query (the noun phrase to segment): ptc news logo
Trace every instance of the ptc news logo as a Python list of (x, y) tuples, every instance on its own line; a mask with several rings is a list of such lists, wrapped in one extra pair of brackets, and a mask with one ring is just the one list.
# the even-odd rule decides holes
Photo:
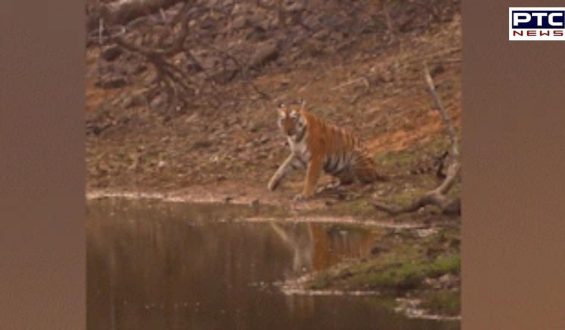
[(565, 41), (565, 7), (509, 7), (509, 40), (514, 41), (553, 41), (558, 40)]

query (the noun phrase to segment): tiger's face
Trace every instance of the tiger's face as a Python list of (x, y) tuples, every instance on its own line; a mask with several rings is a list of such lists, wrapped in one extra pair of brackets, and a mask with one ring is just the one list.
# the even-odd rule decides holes
[(278, 119), (278, 125), (281, 130), (287, 137), (291, 138), (295, 138), (303, 135), (303, 133), (306, 127), (306, 122), (301, 113), (300, 109), (297, 107), (291, 107), (283, 104), (278, 107), (279, 118)]

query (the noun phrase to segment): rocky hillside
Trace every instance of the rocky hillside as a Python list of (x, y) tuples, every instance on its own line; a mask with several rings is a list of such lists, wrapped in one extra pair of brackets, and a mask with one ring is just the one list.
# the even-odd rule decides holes
[[(276, 127), (274, 105), (279, 100), (304, 98), (313, 112), (358, 133), (387, 175), (409, 173), (446, 149), (441, 121), (427, 92), (422, 72), (425, 63), (429, 65), (439, 94), (458, 128), (461, 109), (461, 19), (458, 0), (321, 1), (248, 1), (217, 0), (188, 2), (169, 1), (161, 10), (148, 10), (133, 15), (116, 14), (128, 1), (110, 2), (112, 10), (89, 7), (89, 36), (87, 48), (87, 71), (86, 109), (88, 189), (172, 191), (198, 185), (243, 187), (256, 187), (263, 192), (268, 178), (287, 154), (283, 139)], [(401, 189), (418, 181), (420, 177), (416, 174), (405, 178)]]

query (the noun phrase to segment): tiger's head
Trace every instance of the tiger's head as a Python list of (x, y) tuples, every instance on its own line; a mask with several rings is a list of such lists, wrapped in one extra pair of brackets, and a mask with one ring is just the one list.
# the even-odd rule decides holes
[(302, 104), (297, 106), (295, 105), (290, 105), (280, 104), (278, 107), (279, 118), (277, 123), (282, 132), (288, 137), (293, 139), (298, 140), (303, 136), (306, 129), (306, 120), (302, 114), (306, 105), (303, 101)]

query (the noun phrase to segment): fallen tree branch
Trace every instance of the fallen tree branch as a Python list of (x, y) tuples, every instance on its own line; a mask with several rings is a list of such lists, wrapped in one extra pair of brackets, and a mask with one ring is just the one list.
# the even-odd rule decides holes
[(171, 44), (167, 46), (163, 45), (163, 40), (161, 39), (158, 46), (154, 48), (150, 48), (127, 41), (122, 35), (111, 36), (111, 40), (117, 45), (130, 52), (135, 53), (141, 56), (154, 67), (156, 74), (155, 80), (152, 82), (153, 86), (150, 90), (157, 90), (160, 86), (166, 94), (170, 104), (177, 108), (184, 105), (189, 97), (194, 94), (197, 89), (197, 86), (191, 86), (189, 77), (181, 70), (169, 61), (168, 57), (178, 53), (184, 50), (184, 44), (188, 36), (188, 20), (191, 13), (191, 1), (186, 1), (176, 16), (172, 21), (169, 28), (172, 32), (175, 24), (180, 24), (180, 28), (178, 33), (173, 40)]
[(428, 205), (434, 205), (440, 208), (443, 213), (448, 214), (460, 214), (461, 210), (461, 203), (459, 197), (451, 199), (446, 195), (454, 185), (459, 175), (461, 167), (459, 156), (458, 144), (455, 130), (451, 120), (444, 107), (436, 91), (435, 86), (427, 66), (425, 66), (424, 73), (427, 85), (437, 110), (440, 114), (450, 140), (451, 146), (450, 154), (451, 162), (447, 169), (444, 179), (440, 185), (407, 205), (403, 206), (388, 205), (377, 201), (371, 203), (378, 210), (383, 211), (391, 215), (396, 215), (404, 213), (414, 212)]
[[(110, 34), (109, 41), (129, 52), (139, 55), (142, 59), (155, 69), (155, 78), (151, 81), (148, 89), (153, 96), (160, 94), (165, 96), (169, 108), (179, 109), (187, 105), (189, 99), (199, 95), (206, 86), (215, 89), (223, 74), (227, 75), (226, 81), (230, 81), (239, 73), (248, 85), (263, 99), (271, 99), (270, 95), (262, 91), (251, 79), (248, 75), (247, 68), (232, 54), (215, 46), (211, 43), (205, 43), (197, 39), (195, 29), (188, 29), (191, 19), (209, 11), (211, 7), (204, 5), (198, 5), (195, 1), (185, 0), (183, 5), (172, 19), (163, 18), (154, 24), (150, 24), (144, 29), (129, 29), (131, 33), (126, 34), (127, 26), (112, 27), (114, 30), (119, 28), (119, 33)], [(223, 58), (223, 71), (215, 73), (201, 64), (193, 52), (194, 48), (208, 48)], [(180, 54), (193, 63), (193, 67), (179, 65), (175, 60)], [(190, 75), (192, 69), (203, 74), (204, 79), (198, 75)], [(230, 70), (225, 62), (232, 62), (236, 69)], [(137, 41), (130, 36), (134, 33), (138, 35)], [(166, 16), (162, 11), (160, 16)], [(205, 85), (206, 81), (211, 83)]]

